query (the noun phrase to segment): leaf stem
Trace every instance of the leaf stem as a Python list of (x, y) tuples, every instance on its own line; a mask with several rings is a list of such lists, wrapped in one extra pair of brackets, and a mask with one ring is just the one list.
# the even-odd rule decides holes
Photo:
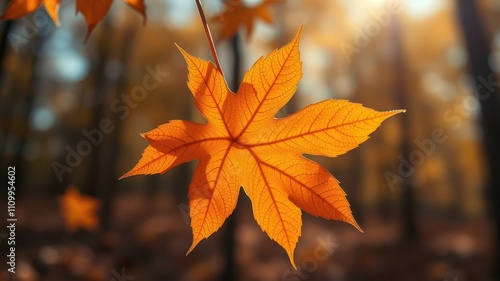
[(205, 31), (206, 36), (213, 56), (215, 61), (216, 66), (220, 73), (224, 76), (222, 70), (218, 57), (214, 42), (207, 22), (206, 19), (200, 0), (195, 0)]

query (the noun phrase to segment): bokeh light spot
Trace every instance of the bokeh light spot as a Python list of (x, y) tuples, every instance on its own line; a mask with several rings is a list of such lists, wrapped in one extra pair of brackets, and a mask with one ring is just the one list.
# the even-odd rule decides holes
[(50, 129), (54, 124), (56, 119), (54, 114), (50, 109), (46, 108), (38, 108), (34, 110), (34, 111), (31, 118), (31, 123), (34, 128), (38, 130), (43, 131)]

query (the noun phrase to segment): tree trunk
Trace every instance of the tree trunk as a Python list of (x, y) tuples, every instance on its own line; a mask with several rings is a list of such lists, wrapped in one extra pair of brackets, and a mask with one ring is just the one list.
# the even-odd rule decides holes
[[(105, 73), (105, 67), (108, 60), (111, 46), (109, 46), (110, 41), (110, 25), (109, 20), (105, 20), (102, 24), (103, 34), (98, 40), (98, 53), (97, 64), (95, 67), (95, 73), (93, 77), (93, 81), (94, 85), (92, 91), (92, 100), (91, 98), (92, 113), (90, 123), (87, 130), (99, 129), (100, 123), (104, 116), (103, 114), (104, 102), (104, 94), (107, 83), (108, 82)], [(97, 197), (99, 188), (101, 187), (103, 174), (100, 160), (102, 151), (101, 147), (102, 143), (98, 145), (94, 146), (89, 156), (89, 162), (87, 168), (87, 176), (81, 190), (86, 194)]]
[[(395, 73), (396, 75), (395, 92), (400, 108), (406, 109), (410, 111), (410, 105), (405, 87), (406, 81), (406, 70), (402, 45), (401, 38), (400, 22), (396, 14), (391, 24), (392, 28), (392, 35), (395, 47)], [(403, 239), (408, 242), (411, 243), (418, 241), (418, 232), (416, 222), (416, 215), (414, 187), (410, 177), (403, 182), (402, 201)], [(407, 113), (402, 119), (403, 125), (403, 139), (401, 147), (401, 155), (406, 157), (410, 154), (411, 150), (412, 137), (409, 128), (411, 128), (410, 119), (410, 114)]]
[(494, 271), (494, 280), (500, 280), (500, 241), (498, 241), (500, 234), (500, 206), (498, 202), (500, 195), (500, 102), (497, 87), (498, 83), (493, 82), (494, 76), (488, 62), (488, 58), (491, 52), (490, 45), (479, 17), (476, 5), (476, 1), (470, 0), (458, 0), (458, 15), (462, 28), (466, 48), (468, 53), (469, 63), (469, 68), (476, 84), (474, 95), (478, 98), (481, 108), (481, 116), (480, 125), (483, 130), (483, 135), (484, 151), (487, 164), (487, 172), (489, 177), (487, 183), (487, 194), (486, 199), (490, 204), (491, 211), (493, 216), (496, 234), (493, 236), (497, 238), (496, 245), (496, 257), (493, 265)]
[[(4, 153), (0, 153), (0, 164), (2, 164), (2, 167), (6, 167), (8, 159), (6, 151), (7, 135), (12, 117), (12, 104), (14, 104), (15, 94), (8, 90), (4, 90), (5, 84), (5, 74), (3, 68), (3, 64), (6, 53), (8, 39), (8, 35), (11, 30), (13, 25), (11, 19), (4, 22), (2, 30), (0, 41), (0, 99), (0, 127), (4, 135), (0, 137), (3, 142), (0, 142), (0, 146)], [(5, 93), (5, 95), (1, 94)]]
[[(111, 118), (115, 128), (109, 135), (104, 134), (103, 143), (104, 151), (108, 152), (108, 156), (103, 158), (103, 168), (104, 184), (100, 194), (102, 199), (101, 216), (101, 231), (107, 231), (111, 223), (111, 206), (117, 186), (118, 177), (115, 164), (119, 156), (121, 145), (121, 137), (124, 120), (120, 120), (120, 116), (115, 113)], [(136, 30), (130, 27), (127, 27), (120, 51), (118, 58), (122, 61), (124, 70), (116, 81), (114, 100), (119, 99), (122, 94), (126, 94), (128, 73), (128, 66), (127, 62), (131, 56), (131, 52), (134, 45)], [(105, 140), (109, 137), (109, 141)]]

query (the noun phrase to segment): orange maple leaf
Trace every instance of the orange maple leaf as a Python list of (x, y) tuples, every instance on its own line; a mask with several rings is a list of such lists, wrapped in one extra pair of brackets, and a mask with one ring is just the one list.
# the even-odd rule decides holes
[(11, 0), (7, 8), (4, 13), (0, 18), (0, 20), (16, 19), (24, 16), (34, 11), (39, 8), (43, 4), (45, 7), (47, 12), (55, 24), (59, 25), (58, 13), (60, 2), (60, 0)]
[[(24, 16), (34, 11), (43, 4), (44, 4), (49, 15), (56, 25), (60, 25), (58, 17), (58, 12), (60, 4), (60, 0), (11, 0), (10, 3), (5, 12), (0, 18), (0, 20), (11, 19), (16, 19)], [(113, 0), (76, 0), (76, 13), (81, 12), (85, 18), (88, 28), (85, 41), (87, 41), (91, 33), (97, 24), (104, 19), (109, 10)], [(124, 0), (128, 5), (143, 15), (145, 23), (146, 17), (144, 0)]]
[(280, 119), (274, 118), (276, 112), (286, 104), (293, 95), (302, 74), (299, 47), (301, 28), (291, 43), (258, 60), (246, 74), (238, 92), (234, 95), (228, 88), (223, 76), (212, 63), (192, 56), (179, 47), (188, 65), (189, 73), (188, 85), (195, 98), (197, 107), (208, 120), (207, 125), (180, 120), (174, 120), (142, 135), (149, 143), (137, 165), (120, 178), (141, 174), (153, 174), (164, 173), (182, 163), (199, 160), (189, 190), (191, 223), (193, 234), (193, 242), (188, 253), (202, 240), (218, 230), (235, 208), (241, 185), (251, 201), (254, 217), (262, 229), (274, 240), (285, 249), (294, 267), (293, 254), (301, 232), (301, 209), (315, 216), (347, 222), (361, 231), (352, 214), (344, 192), (337, 181), (327, 170), (311, 160), (304, 158), (301, 154), (320, 155), (332, 157), (343, 154), (364, 142), (383, 120), (404, 110), (379, 112), (345, 100), (326, 100), (309, 106), (290, 116)]
[(91, 230), (97, 229), (99, 220), (96, 214), (97, 209), (101, 206), (98, 200), (89, 196), (81, 195), (76, 187), (70, 185), (67, 189), (64, 195), (59, 198), (59, 201), (61, 205), (61, 211), (66, 227), (69, 231), (73, 232), (80, 228)]
[(273, 18), (269, 8), (270, 5), (282, 2), (281, 0), (263, 0), (260, 4), (253, 6), (247, 6), (240, 0), (230, 0), (224, 2), (225, 9), (213, 18), (213, 20), (222, 23), (222, 27), (218, 37), (220, 41), (231, 37), (236, 34), (240, 25), (245, 25), (247, 38), (251, 36), (255, 19), (260, 19), (267, 23), (272, 24), (273, 22)]

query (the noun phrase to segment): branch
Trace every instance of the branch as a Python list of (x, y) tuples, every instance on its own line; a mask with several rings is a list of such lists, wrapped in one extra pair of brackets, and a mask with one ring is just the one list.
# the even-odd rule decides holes
[(224, 76), (222, 70), (218, 57), (214, 43), (205, 15), (201, 4), (200, 0), (195, 0), (196, 2), (199, 13), (204, 27), (206, 36), (213, 56), (215, 61), (216, 66), (220, 73)]

